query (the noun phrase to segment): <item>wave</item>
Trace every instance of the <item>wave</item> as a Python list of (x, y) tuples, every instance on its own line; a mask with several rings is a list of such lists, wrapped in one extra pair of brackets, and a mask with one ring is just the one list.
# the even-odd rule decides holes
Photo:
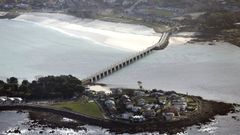
[(15, 20), (35, 23), (54, 30), (75, 38), (80, 38), (90, 40), (98, 44), (119, 49), (129, 50), (134, 51), (139, 51), (144, 49), (156, 43), (159, 39), (159, 34), (155, 33), (154, 30), (145, 26), (139, 25), (126, 24), (120, 23), (106, 22), (98, 20), (84, 19), (77, 18), (69, 15), (52, 13), (26, 13), (14, 19)]

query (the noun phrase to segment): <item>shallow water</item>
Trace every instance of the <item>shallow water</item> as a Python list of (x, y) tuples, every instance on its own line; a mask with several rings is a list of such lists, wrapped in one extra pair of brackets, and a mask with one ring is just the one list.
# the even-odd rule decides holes
[[(7, 133), (7, 131), (16, 129), (20, 128), (19, 129), (22, 135), (35, 135), (39, 134), (40, 131), (42, 131), (41, 135), (50, 135), (48, 134), (55, 135), (80, 135), (78, 134), (85, 135), (108, 134), (112, 134), (107, 132), (107, 129), (103, 129), (99, 127), (92, 126), (86, 125), (82, 127), (84, 127), (88, 130), (87, 131), (83, 130), (77, 131), (75, 131), (71, 129), (59, 129), (61, 128), (56, 129), (48, 128), (43, 128), (40, 124), (40, 127), (34, 127), (34, 130), (27, 130), (29, 129), (33, 129), (29, 127), (31, 126), (25, 123), (27, 123), (30, 121), (31, 121), (28, 117), (28, 112), (20, 113), (15, 112), (17, 111), (3, 111), (5, 112), (0, 112), (0, 134), (4, 134), (15, 135), (12, 133)], [(49, 133), (52, 131), (54, 131), (54, 133)]]
[[(25, 123), (32, 121), (28, 119), (28, 114), (27, 112), (23, 113), (18, 113), (15, 111), (3, 111), (5, 112), (0, 112), (0, 134), (6, 134), (7, 131), (12, 130), (19, 128), (21, 132), (21, 134), (26, 135), (37, 135), (41, 130), (43, 135), (49, 135), (51, 131), (55, 132), (50, 134), (55, 135), (106, 135), (114, 135), (114, 133), (110, 133), (107, 129), (102, 129), (104, 128), (94, 126), (86, 125), (82, 126), (88, 130), (84, 131), (86, 130), (75, 131), (71, 129), (64, 129), (66, 128), (60, 129), (53, 129), (49, 128), (35, 127), (34, 130), (28, 130), (31, 126)], [(187, 128), (185, 132), (184, 133), (180, 133), (177, 135), (239, 135), (240, 129), (239, 130), (240, 124), (240, 122), (231, 118), (233, 116), (237, 116), (238, 119), (240, 119), (240, 113), (236, 113), (238, 114), (231, 114), (227, 116), (218, 116), (217, 115), (216, 120), (212, 120), (214, 121), (208, 124), (200, 126), (194, 126)], [(134, 135), (158, 135), (158, 133), (138, 133)], [(129, 135), (126, 132), (125, 135)], [(14, 135), (12, 134), (8, 134), (9, 135)]]
[(149, 56), (131, 65), (101, 81), (102, 83), (106, 83), (113, 87), (137, 87), (137, 81), (142, 81), (145, 88), (154, 88), (166, 90), (174, 90), (178, 92), (201, 96), (207, 99), (222, 101), (233, 103), (240, 103), (240, 82), (239, 84), (240, 76), (240, 48), (226, 43), (218, 43), (218, 45), (214, 46), (196, 44), (194, 45), (170, 44), (165, 50), (161, 51), (157, 51)]
[(132, 53), (131, 51), (125, 51), (102, 46), (92, 42), (85, 39), (78, 38), (74, 38), (58, 32), (52, 29), (47, 28), (36, 24), (16, 21), (10, 20), (0, 20), (0, 78), (5, 79), (10, 76), (15, 76), (21, 78), (34, 79), (35, 76), (68, 74), (72, 74), (80, 78), (83, 78), (123, 58)]

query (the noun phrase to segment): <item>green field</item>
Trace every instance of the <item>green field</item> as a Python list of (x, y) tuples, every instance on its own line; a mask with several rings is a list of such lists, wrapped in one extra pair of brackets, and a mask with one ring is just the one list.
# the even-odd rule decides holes
[(152, 103), (156, 102), (156, 98), (150, 97), (144, 97), (143, 99), (148, 103)]
[(98, 105), (93, 101), (94, 102), (79, 101), (75, 101), (73, 102), (62, 102), (55, 104), (51, 105), (52, 107), (60, 109), (64, 109), (79, 113), (93, 117), (98, 118), (103, 118), (103, 113), (100, 109)]
[(174, 14), (170, 11), (161, 9), (147, 9), (146, 13), (147, 11), (148, 13), (160, 16), (167, 17), (171, 16)]

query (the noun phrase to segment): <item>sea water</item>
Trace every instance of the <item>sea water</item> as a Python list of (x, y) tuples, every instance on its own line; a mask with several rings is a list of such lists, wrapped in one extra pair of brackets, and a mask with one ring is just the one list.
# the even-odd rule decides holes
[[(107, 78), (101, 81), (112, 86), (137, 87), (137, 81), (142, 81), (145, 88), (154, 88), (168, 90), (174, 90), (179, 92), (202, 96), (203, 98), (212, 99), (220, 101), (240, 103), (239, 97), (240, 97), (239, 85), (240, 75), (240, 49), (232, 45), (225, 43), (218, 43), (220, 45), (212, 46), (197, 44), (193, 45), (185, 44), (176, 44), (171, 43), (165, 51), (157, 51), (149, 56), (129, 66)], [(0, 75), (2, 79), (6, 79), (7, 77), (14, 76), (24, 79), (33, 79), (38, 75), (42, 76), (47, 75), (52, 75), (71, 74), (80, 78), (83, 78), (125, 57), (134, 53), (134, 52), (111, 48), (102, 46), (88, 40), (65, 35), (54, 30), (31, 23), (9, 20), (0, 20)], [(239, 112), (225, 116), (217, 116), (213, 122), (202, 126), (194, 126), (187, 128), (185, 133), (179, 134), (199, 134), (238, 135), (240, 132), (240, 122), (232, 119), (232, 115), (240, 118)], [(0, 112), (0, 134), (4, 134), (9, 129), (19, 127), (23, 134), (38, 134), (41, 129), (37, 129), (31, 132), (27, 130), (28, 126), (23, 123), (29, 121), (27, 113), (18, 113), (14, 112)], [(76, 132), (70, 129), (57, 129), (55, 134), (115, 134), (99, 127), (84, 125), (89, 130)], [(50, 128), (44, 130), (43, 134), (49, 134)]]
[(57, 75), (66, 75), (71, 74), (81, 79), (110, 65), (115, 62), (120, 60), (124, 58), (132, 53), (131, 51), (116, 49), (99, 45), (98, 44), (83, 38), (75, 38), (46, 27), (32, 23), (10, 20), (0, 20), (0, 79), (5, 79), (8, 77), (14, 76), (20, 78), (33, 80), (36, 76)]
[(147, 89), (153, 89), (153, 88), (165, 90), (172, 90), (186, 94), (187, 93), (193, 95), (201, 96), (206, 99), (221, 101), (232, 103), (236, 103), (240, 104), (240, 48), (229, 43), (219, 42), (217, 45), (211, 46), (205, 43), (185, 44), (171, 44), (164, 50), (155, 52), (150, 55), (149, 56), (110, 76), (100, 82), (106, 83), (113, 87), (133, 87), (138, 88), (137, 81), (143, 81), (143, 86)]

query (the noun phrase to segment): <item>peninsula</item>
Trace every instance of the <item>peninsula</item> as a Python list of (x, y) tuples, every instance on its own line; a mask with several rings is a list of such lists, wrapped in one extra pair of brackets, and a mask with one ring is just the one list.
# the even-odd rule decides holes
[[(51, 76), (47, 77), (43, 77), (33, 82), (23, 81), (21, 85), (18, 84), (18, 80), (13, 77), (8, 79), (6, 83), (1, 80), (0, 87), (1, 94), (0, 103), (0, 110), (24, 110), (33, 111), (41, 113), (50, 113), (82, 122), (80, 123), (95, 125), (107, 128), (112, 132), (119, 133), (127, 133), (152, 132), (156, 131), (162, 133), (177, 133), (183, 131), (185, 127), (209, 122), (217, 115), (223, 115), (234, 111), (234, 104), (205, 100), (200, 97), (177, 93), (173, 91), (166, 91), (154, 89), (152, 90), (120, 88), (112, 88), (110, 93), (106, 93), (103, 91), (96, 92), (81, 84), (81, 81), (72, 76), (61, 76), (57, 77)], [(50, 121), (46, 119), (41, 119), (41, 123), (52, 123), (56, 122), (54, 126), (69, 127), (68, 123), (57, 123), (55, 118)], [(75, 123), (71, 128), (78, 129)], [(35, 100), (37, 96), (39, 100)]]

